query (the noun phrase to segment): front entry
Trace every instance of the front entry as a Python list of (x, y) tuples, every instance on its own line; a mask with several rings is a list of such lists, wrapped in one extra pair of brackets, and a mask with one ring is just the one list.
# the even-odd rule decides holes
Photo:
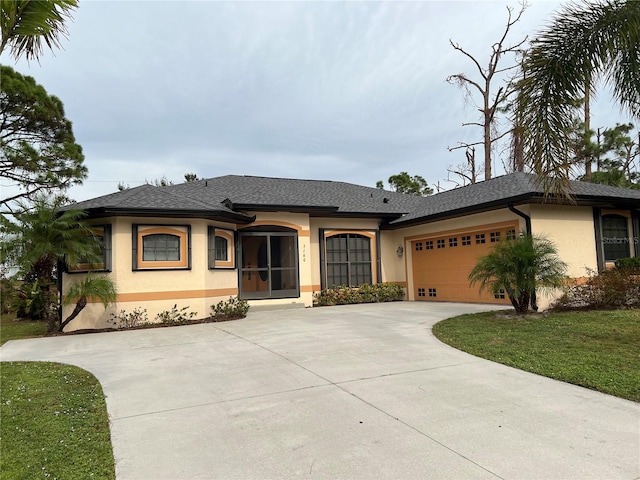
[(240, 267), (239, 272), (240, 282), (240, 297), (246, 299), (299, 298), (297, 233), (279, 232), (248, 231), (239, 233), (240, 248), (239, 253)]

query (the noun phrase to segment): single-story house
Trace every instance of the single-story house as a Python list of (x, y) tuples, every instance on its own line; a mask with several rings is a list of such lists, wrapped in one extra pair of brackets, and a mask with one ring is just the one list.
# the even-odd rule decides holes
[[(552, 203), (530, 173), (514, 173), (426, 197), (414, 196), (341, 182), (240, 176), (231, 175), (160, 187), (144, 185), (75, 204), (71, 207), (85, 210), (103, 244), (104, 262), (94, 267), (112, 277), (118, 289), (118, 303), (106, 311), (100, 303), (90, 303), (68, 329), (104, 327), (112, 312), (145, 308), (151, 318), (177, 304), (206, 317), (212, 305), (233, 295), (250, 301), (251, 305), (296, 304), (312, 307), (313, 293), (332, 286), (395, 281), (405, 287), (408, 301), (439, 301), (480, 302), (510, 305), (504, 293), (481, 292), (469, 286), (468, 275), (478, 257), (487, 252), (493, 244), (523, 230), (542, 235), (554, 241), (571, 277), (581, 278), (606, 267), (619, 257), (640, 256), (640, 191), (573, 181), (574, 203)], [(76, 265), (63, 274), (63, 290), (86, 274), (90, 265)], [(551, 299), (543, 297), (537, 300), (541, 308), (548, 306)], [(67, 306), (62, 313), (64, 319), (74, 306)]]

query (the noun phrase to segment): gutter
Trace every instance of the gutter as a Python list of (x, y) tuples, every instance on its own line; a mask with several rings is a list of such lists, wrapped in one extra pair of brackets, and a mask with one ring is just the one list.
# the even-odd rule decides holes
[[(513, 203), (508, 203), (508, 209), (515, 214), (519, 216), (525, 220), (525, 225), (527, 235), (532, 235), (531, 217), (523, 212), (518, 210), (514, 207)], [(535, 288), (531, 293), (531, 306), (534, 311), (538, 311), (537, 298)]]
[(529, 235), (532, 235), (531, 217), (523, 212), (518, 210), (515, 208), (513, 203), (509, 203), (508, 205), (508, 209), (512, 212), (521, 217), (525, 219), (525, 222), (526, 232)]

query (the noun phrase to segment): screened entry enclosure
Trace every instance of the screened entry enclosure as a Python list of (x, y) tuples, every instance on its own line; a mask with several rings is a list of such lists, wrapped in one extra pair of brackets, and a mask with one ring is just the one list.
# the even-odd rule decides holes
[(240, 282), (240, 296), (244, 299), (261, 299), (299, 297), (298, 269), (297, 234), (284, 232), (240, 232), (240, 266), (239, 270)]

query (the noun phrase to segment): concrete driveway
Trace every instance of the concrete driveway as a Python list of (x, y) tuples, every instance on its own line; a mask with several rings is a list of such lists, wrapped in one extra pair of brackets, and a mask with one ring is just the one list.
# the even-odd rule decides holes
[(403, 302), (388, 304), (254, 312), (241, 321), (171, 328), (12, 341), (0, 348), (0, 360), (45, 360), (74, 364), (94, 373), (104, 387), (110, 416), (118, 479), (248, 479), (253, 478), (396, 479), (588, 479), (636, 479), (640, 477), (640, 408), (638, 404), (527, 373), (462, 353), (439, 342), (431, 333), (433, 323), (459, 313), (486, 310), (489, 306)]

